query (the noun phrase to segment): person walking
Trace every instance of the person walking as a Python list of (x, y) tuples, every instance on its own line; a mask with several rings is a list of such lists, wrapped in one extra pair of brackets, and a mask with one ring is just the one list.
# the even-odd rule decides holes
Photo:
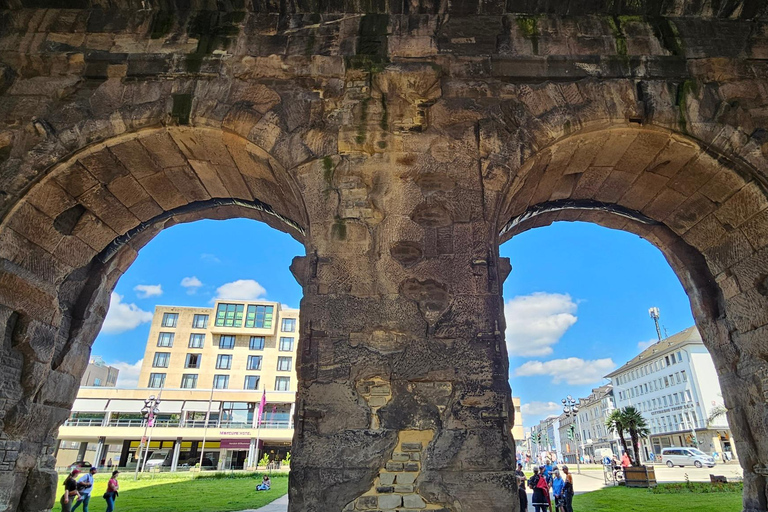
[(622, 456), (621, 461), (621, 465), (623, 469), (627, 468), (631, 465), (631, 461), (627, 453), (625, 452)]
[(64, 493), (60, 500), (61, 508), (62, 512), (71, 512), (71, 502), (79, 497), (79, 493), (77, 490), (77, 480), (76, 482), (77, 475), (81, 472), (77, 469), (73, 469), (63, 483), (64, 489)]
[(80, 493), (80, 497), (74, 504), (71, 509), (71, 512), (74, 512), (82, 503), (83, 507), (83, 512), (89, 512), (89, 504), (92, 488), (93, 490), (94, 476), (97, 471), (96, 467), (91, 467), (88, 472), (78, 480), (77, 486)]
[(573, 477), (570, 473), (569, 468), (565, 465), (561, 468), (565, 476), (565, 483), (564, 490), (565, 512), (573, 512), (573, 508), (572, 503), (574, 494)]
[(112, 474), (107, 486), (107, 490), (103, 497), (107, 503), (107, 507), (105, 512), (113, 512), (114, 508), (115, 500), (118, 496), (119, 484), (117, 478), (119, 471), (115, 470)]
[(528, 508), (528, 501), (526, 489), (526, 478), (524, 473), (522, 464), (518, 462), (517, 467), (515, 473), (517, 478), (518, 486), (518, 492), (520, 504), (520, 508), (521, 512), (527, 512)]
[(564, 512), (564, 503), (565, 505), (564, 494), (565, 482), (561, 477), (559, 469), (555, 468), (552, 474), (552, 491), (554, 496), (555, 504), (555, 510), (559, 512)]

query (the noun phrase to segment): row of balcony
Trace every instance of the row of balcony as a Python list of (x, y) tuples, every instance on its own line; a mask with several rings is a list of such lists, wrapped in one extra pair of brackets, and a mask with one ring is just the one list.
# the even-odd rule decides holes
[[(153, 427), (160, 428), (168, 427), (179, 428), (217, 428), (248, 429), (257, 428), (251, 422), (239, 422), (210, 420), (206, 422), (205, 420), (190, 420), (186, 421), (172, 420), (156, 420)], [(68, 419), (63, 426), (86, 427), (144, 427), (147, 421), (143, 419), (120, 419), (107, 421), (100, 419)], [(260, 427), (267, 429), (289, 429), (293, 428), (293, 424), (292, 420), (286, 421), (262, 421)]]

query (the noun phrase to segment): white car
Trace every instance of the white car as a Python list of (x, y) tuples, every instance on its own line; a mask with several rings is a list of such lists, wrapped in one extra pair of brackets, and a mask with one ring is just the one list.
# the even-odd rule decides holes
[(698, 468), (705, 466), (711, 468), (715, 466), (715, 462), (713, 457), (695, 448), (685, 447), (671, 447), (662, 449), (661, 457), (668, 467), (692, 465)]

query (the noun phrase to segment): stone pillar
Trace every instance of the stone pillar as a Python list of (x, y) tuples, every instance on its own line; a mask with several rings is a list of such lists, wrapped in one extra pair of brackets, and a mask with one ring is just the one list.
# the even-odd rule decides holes
[[(478, 166), (475, 131), (469, 126), (449, 137), (409, 135), (391, 145), (411, 148), (412, 152), (368, 159), (356, 156), (323, 162), (329, 190), (306, 192), (311, 219), (327, 219), (312, 226), (309, 256), (295, 259), (291, 268), (303, 287), (295, 429), (290, 490), (290, 512), (334, 512), (352, 510), (428, 509), (456, 512), (517, 512), (518, 502), (514, 472), (515, 448), (511, 434), (512, 414), (501, 287), (510, 265), (499, 258), (495, 228), (484, 218), (481, 173), (468, 171)], [(323, 174), (323, 168), (303, 171)], [(431, 145), (434, 155), (424, 153)]]
[(175, 472), (177, 469), (181, 446), (182, 438), (178, 437), (175, 442), (174, 447), (172, 459), (171, 472)]
[(84, 460), (88, 445), (88, 442), (81, 442), (78, 450), (78, 454), (76, 460), (76, 461), (80, 461)]
[(101, 462), (100, 462), (103, 457), (104, 445), (105, 441), (105, 437), (99, 437), (98, 440), (97, 445), (94, 456), (94, 460), (92, 463), (93, 466), (99, 468), (101, 467)]
[(257, 450), (256, 439), (251, 437), (250, 441), (248, 453), (248, 461), (247, 468), (256, 468), (258, 461), (256, 460)]

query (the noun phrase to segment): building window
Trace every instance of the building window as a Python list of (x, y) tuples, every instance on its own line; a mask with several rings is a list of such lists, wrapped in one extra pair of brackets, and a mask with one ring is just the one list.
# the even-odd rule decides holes
[(201, 365), (201, 354), (188, 353), (186, 356), (185, 368), (199, 369)]
[(175, 328), (177, 325), (178, 317), (178, 313), (164, 313), (162, 320), (162, 327), (166, 327)]
[(216, 315), (215, 326), (220, 327), (241, 327), (242, 325), (244, 306), (243, 304), (228, 304), (220, 303), (218, 306)]
[(206, 329), (207, 327), (209, 315), (205, 314), (195, 314), (193, 317), (192, 328), (199, 329)]
[(686, 401), (688, 402), (692, 402), (692, 396), (690, 390), (687, 390), (685, 391), (686, 395)]
[(273, 316), (274, 306), (254, 305), (249, 305), (247, 309), (245, 325), (246, 328), (260, 328), (271, 329)]
[(174, 333), (160, 332), (158, 337), (158, 341), (157, 346), (160, 347), (173, 347)]
[(164, 373), (151, 373), (149, 378), (148, 387), (151, 388), (160, 388), (164, 387), (164, 385), (166, 374)]
[(101, 386), (101, 379), (99, 378), (94, 378), (94, 383), (93, 381), (94, 386)]
[(227, 389), (228, 387), (229, 375), (215, 375), (213, 381), (213, 385), (214, 389)]
[(294, 337), (281, 337), (280, 339), (279, 350), (282, 351), (287, 351), (289, 352), (293, 350)]
[(682, 353), (683, 352), (679, 351), (677, 353), (677, 360), (680, 362), (682, 362)]
[(248, 356), (247, 363), (247, 370), (261, 370), (262, 356)]
[(167, 368), (169, 363), (170, 353), (164, 352), (156, 352), (154, 356), (153, 363), (152, 367), (161, 368)]
[(290, 357), (278, 357), (277, 370), (280, 371), (290, 371), (292, 367), (292, 358)]
[(290, 377), (276, 377), (275, 384), (275, 391), (288, 391), (290, 387)]
[(664, 383), (664, 387), (669, 387), (669, 380), (667, 376), (665, 376), (663, 377)]
[(198, 375), (194, 374), (183, 374), (181, 381), (181, 388), (186, 389), (194, 389), (197, 387), (197, 383)]
[(249, 349), (252, 350), (263, 350), (265, 343), (265, 338), (261, 336), (250, 336)]
[(205, 334), (190, 334), (189, 343), (188, 348), (203, 348), (205, 340)]
[(296, 323), (296, 319), (294, 318), (284, 318), (281, 322), (281, 332), (295, 332)]
[(228, 354), (221, 354), (217, 356), (216, 369), (231, 369), (232, 355)]
[(259, 379), (260, 380), (259, 376), (250, 375), (245, 377), (244, 386), (244, 390), (258, 390)]
[(233, 349), (235, 344), (235, 335), (221, 335), (219, 342), (219, 349)]
[(682, 369), (681, 374), (682, 380), (683, 382), (687, 382), (687, 375), (684, 369), (683, 371)]

